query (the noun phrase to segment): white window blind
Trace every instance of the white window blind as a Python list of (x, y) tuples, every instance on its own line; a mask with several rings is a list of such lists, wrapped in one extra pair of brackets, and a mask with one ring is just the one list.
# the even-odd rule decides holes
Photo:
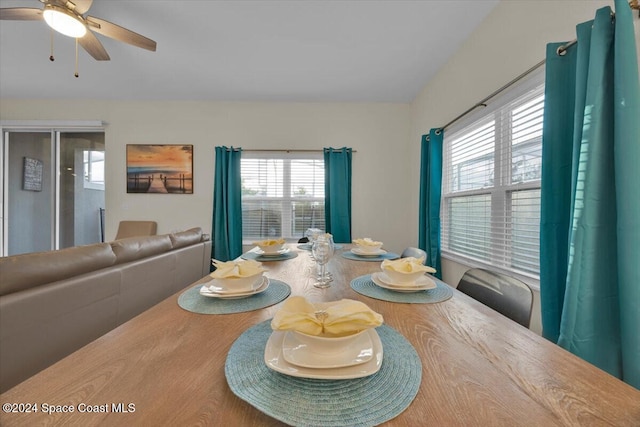
[(441, 212), (443, 254), (474, 264), (485, 264), (535, 277), (539, 277), (539, 236), (542, 124), (544, 101), (543, 71), (537, 71), (532, 77), (513, 86), (492, 102), (490, 106), (444, 133), (443, 193)]
[(324, 164), (322, 152), (274, 152), (243, 151), (241, 161), (243, 233), (243, 240), (248, 241), (282, 237), (295, 241), (302, 237), (307, 228), (325, 228), (324, 209)]

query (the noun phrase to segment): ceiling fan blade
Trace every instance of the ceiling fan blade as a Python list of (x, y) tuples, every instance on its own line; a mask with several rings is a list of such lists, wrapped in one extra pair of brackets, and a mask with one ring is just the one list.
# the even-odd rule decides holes
[(34, 8), (0, 8), (0, 20), (43, 20), (42, 10)]
[(139, 34), (99, 18), (89, 16), (85, 18), (90, 29), (100, 34), (114, 39), (123, 42), (152, 51), (156, 51), (156, 42)]
[(110, 60), (110, 57), (101, 43), (97, 38), (91, 31), (87, 31), (84, 37), (78, 38), (79, 43), (94, 59), (101, 61), (106, 60)]
[(87, 12), (91, 6), (93, 1), (94, 0), (73, 0), (69, 1), (75, 5), (74, 11), (81, 15)]

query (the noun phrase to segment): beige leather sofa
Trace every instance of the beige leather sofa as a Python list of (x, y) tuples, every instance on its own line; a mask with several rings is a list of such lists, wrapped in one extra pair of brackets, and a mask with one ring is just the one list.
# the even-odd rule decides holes
[(5, 391), (118, 326), (209, 273), (211, 262), (211, 242), (199, 227), (185, 231), (162, 235), (127, 238), (113, 241), (52, 251), (26, 254), (0, 258), (0, 393)]

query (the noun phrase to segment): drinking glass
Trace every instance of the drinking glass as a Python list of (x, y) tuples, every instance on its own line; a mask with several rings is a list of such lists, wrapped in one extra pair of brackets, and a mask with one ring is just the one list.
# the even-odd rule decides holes
[[(331, 273), (327, 268), (323, 269), (321, 265), (316, 265), (316, 269), (317, 273), (316, 278), (320, 281), (332, 282), (333, 278)], [(321, 236), (326, 239), (330, 242), (333, 251), (332, 255), (336, 254), (335, 253), (335, 244), (332, 235), (328, 233), (326, 233)], [(313, 257), (313, 253), (311, 256)]]
[(304, 237), (306, 237), (308, 241), (308, 243), (312, 243), (313, 233), (313, 229), (311, 228), (307, 228), (304, 234)]
[[(305, 232), (305, 236), (308, 240), (308, 248), (312, 248), (313, 244), (317, 237), (321, 235), (323, 232), (322, 230), (315, 228), (308, 228)], [(312, 260), (313, 259), (313, 255), (311, 251), (309, 251), (309, 256)]]
[(308, 244), (312, 245), (316, 238), (323, 233), (323, 231), (319, 229), (315, 228), (308, 228), (305, 232), (305, 236), (308, 240)]
[(312, 254), (317, 264), (320, 268), (320, 273), (317, 281), (313, 286), (320, 288), (326, 288), (330, 286), (329, 281), (325, 272), (326, 266), (334, 252), (334, 245), (331, 239), (321, 235), (314, 240), (312, 247)]

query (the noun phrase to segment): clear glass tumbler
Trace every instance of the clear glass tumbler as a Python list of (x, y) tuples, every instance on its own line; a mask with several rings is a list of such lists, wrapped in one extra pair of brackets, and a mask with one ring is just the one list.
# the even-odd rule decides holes
[(334, 254), (334, 246), (332, 238), (324, 235), (319, 235), (314, 241), (312, 245), (312, 253), (313, 257), (320, 269), (320, 273), (314, 286), (320, 288), (325, 288), (330, 286), (330, 280), (326, 273), (326, 265)]

